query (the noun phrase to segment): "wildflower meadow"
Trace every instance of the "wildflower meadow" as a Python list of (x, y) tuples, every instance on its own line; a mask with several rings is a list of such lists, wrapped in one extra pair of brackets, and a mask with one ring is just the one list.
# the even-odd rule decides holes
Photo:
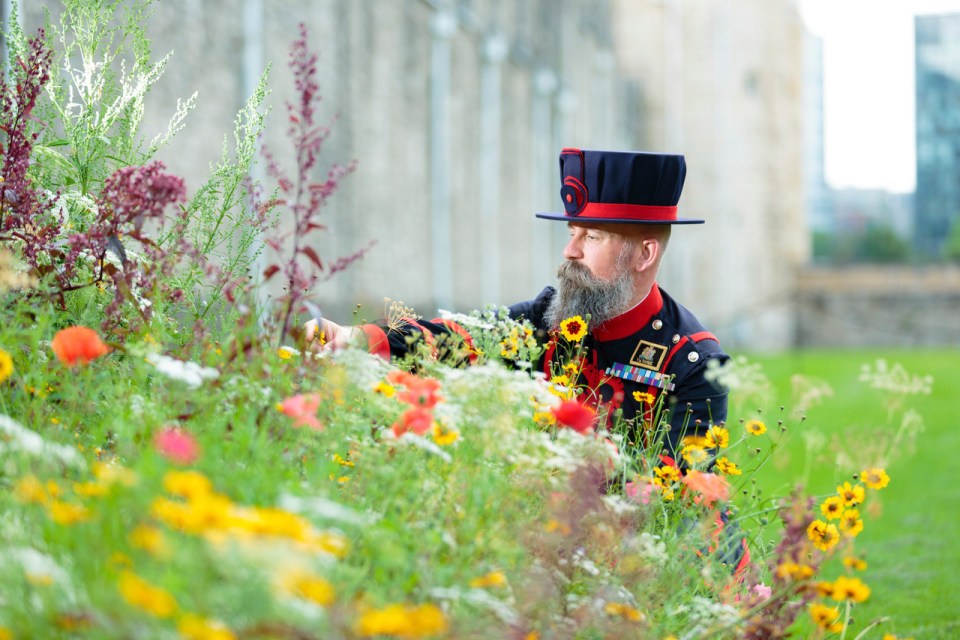
[[(65, 0), (61, 18), (35, 34), (10, 24), (10, 63), (0, 89), (0, 189), (0, 638), (518, 638), (895, 638), (902, 627), (887, 610), (859, 614), (878, 595), (862, 545), (884, 514), (874, 507), (899, 480), (886, 464), (914, 439), (923, 422), (912, 403), (935, 385), (931, 378), (882, 361), (867, 361), (859, 376), (885, 402), (880, 431), (892, 434), (835, 460), (844, 467), (826, 483), (806, 473), (807, 487), (788, 482), (781, 460), (801, 442), (812, 448), (829, 446), (797, 435), (832, 393), (827, 384), (797, 376), (787, 407), (757, 364), (740, 356), (711, 374), (731, 391), (730, 421), (685, 439), (673, 459), (663, 445), (666, 406), (651, 397), (639, 442), (612, 416), (579, 402), (578, 365), (589, 318), (567, 318), (550, 339), (567, 357), (549, 383), (533, 369), (543, 347), (529, 327), (494, 307), (454, 317), (472, 332), (472, 342), (426, 347), (395, 363), (356, 347), (326, 352), (304, 342), (301, 322), (318, 314), (310, 293), (367, 251), (360, 246), (344, 256), (319, 256), (308, 240), (322, 229), (324, 204), (351, 172), (351, 163), (319, 167), (328, 128), (318, 122), (317, 60), (304, 27), (289, 46), (298, 99), (285, 114), (295, 171), (287, 172), (257, 141), (270, 116), (263, 107), (269, 73), (235, 119), (235, 133), (205, 179), (190, 184), (154, 158), (158, 148), (174, 143), (196, 98), (183, 99), (164, 133), (148, 141), (139, 134), (145, 94), (172, 59), (151, 60), (141, 18), (150, 3)], [(385, 322), (401, 322), (417, 312), (388, 302)], [(257, 290), (279, 282), (284, 293), (267, 304)], [(265, 164), (263, 185), (250, 180), (257, 162)]]

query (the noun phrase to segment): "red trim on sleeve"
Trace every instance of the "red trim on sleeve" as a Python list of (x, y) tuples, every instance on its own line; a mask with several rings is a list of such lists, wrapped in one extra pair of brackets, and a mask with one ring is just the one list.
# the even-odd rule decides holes
[(436, 345), (436, 340), (432, 333), (412, 318), (403, 318), (404, 322), (409, 325), (418, 328), (421, 332), (423, 340), (430, 348), (432, 357), (436, 359), (438, 352)]
[(696, 343), (705, 340), (711, 340), (717, 342), (719, 345), (719, 341), (715, 335), (708, 331), (703, 331), (701, 332), (695, 333), (689, 336), (690, 340)]
[(367, 341), (367, 346), (368, 352), (377, 355), (386, 360), (390, 360), (391, 354), (388, 340), (386, 334), (382, 328), (373, 324), (366, 324), (359, 327), (365, 334)]
[(741, 542), (743, 553), (733, 575), (737, 584), (741, 584), (746, 576), (746, 572), (751, 562), (750, 550), (746, 538), (742, 538)]
[(689, 340), (688, 336), (684, 336), (671, 350), (661, 368), (661, 372), (666, 372), (671, 361), (675, 354), (679, 351), (681, 347), (685, 345)]
[(461, 337), (469, 351), (469, 360), (472, 364), (478, 358), (472, 337), (462, 326), (451, 320), (438, 318), (431, 321), (446, 327), (453, 333)]

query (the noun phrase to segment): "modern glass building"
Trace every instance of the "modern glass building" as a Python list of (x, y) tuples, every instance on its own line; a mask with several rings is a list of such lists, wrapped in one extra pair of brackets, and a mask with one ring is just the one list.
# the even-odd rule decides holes
[(917, 180), (915, 206), (914, 240), (918, 252), (929, 257), (940, 256), (944, 242), (954, 225), (960, 224), (960, 14), (916, 16), (915, 21), (916, 77), (916, 130)]

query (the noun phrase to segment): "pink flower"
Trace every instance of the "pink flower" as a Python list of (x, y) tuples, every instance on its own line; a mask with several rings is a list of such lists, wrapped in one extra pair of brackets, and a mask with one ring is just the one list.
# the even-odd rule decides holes
[(156, 450), (167, 459), (178, 464), (191, 464), (199, 458), (200, 448), (194, 437), (184, 430), (172, 427), (166, 427), (155, 434), (153, 442)]
[(296, 429), (304, 425), (316, 430), (322, 430), (323, 426), (317, 418), (316, 413), (319, 408), (321, 401), (320, 395), (316, 393), (301, 394), (288, 398), (279, 404), (280, 411), (286, 415), (294, 418), (293, 425)]
[(559, 424), (570, 428), (584, 435), (593, 428), (596, 415), (595, 411), (588, 407), (574, 400), (564, 400), (558, 406), (551, 409), (554, 416)]
[(770, 586), (768, 586), (761, 582), (755, 585), (750, 590), (755, 594), (762, 600), (766, 600), (770, 598), (772, 594), (772, 590)]
[(624, 487), (625, 494), (634, 501), (646, 505), (650, 503), (652, 493), (662, 490), (659, 486), (651, 483), (641, 482), (627, 482)]
[(691, 470), (680, 481), (697, 494), (694, 498), (694, 503), (711, 506), (717, 501), (725, 501), (729, 496), (729, 485), (723, 476), (717, 474), (707, 473)]

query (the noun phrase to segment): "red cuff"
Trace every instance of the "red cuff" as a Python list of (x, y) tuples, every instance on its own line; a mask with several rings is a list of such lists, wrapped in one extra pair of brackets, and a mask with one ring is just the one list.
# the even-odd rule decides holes
[(391, 354), (388, 340), (386, 334), (382, 328), (373, 324), (366, 324), (359, 327), (364, 333), (367, 339), (367, 346), (368, 352), (379, 356), (386, 360), (390, 360)]

